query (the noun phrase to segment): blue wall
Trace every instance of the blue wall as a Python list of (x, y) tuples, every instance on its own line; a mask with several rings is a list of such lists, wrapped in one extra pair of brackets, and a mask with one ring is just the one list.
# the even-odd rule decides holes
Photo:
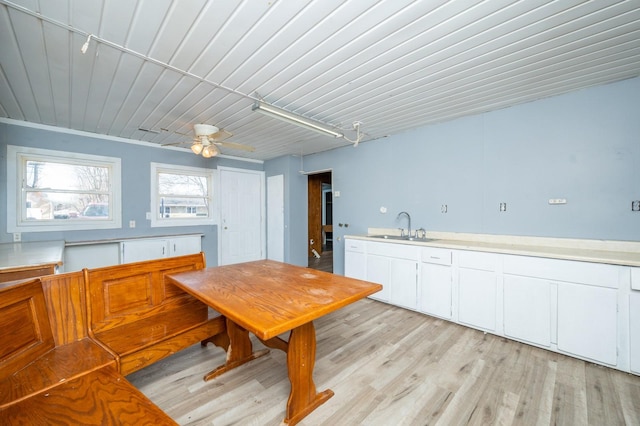
[[(368, 227), (406, 227), (406, 219), (396, 220), (397, 214), (406, 209), (413, 217), (413, 229), (423, 227), (428, 230), (475, 233), (640, 241), (640, 212), (631, 212), (631, 200), (640, 200), (640, 77), (495, 111), (428, 126), (384, 139), (362, 143), (358, 148), (348, 147), (304, 157), (305, 170), (333, 169), (333, 190), (342, 194), (334, 200), (334, 272), (343, 273), (344, 245), (335, 238), (350, 234), (365, 234)], [(548, 205), (549, 198), (567, 198), (567, 205)], [(499, 212), (500, 202), (507, 202), (507, 212)], [(446, 214), (441, 213), (441, 204), (449, 206)], [(379, 212), (381, 205), (388, 209), (387, 215)], [(337, 227), (337, 223), (349, 223), (349, 228)], [(303, 198), (306, 188), (296, 195)]]
[[(2, 206), (6, 206), (7, 188), (7, 145), (15, 145), (108, 156), (121, 158), (122, 182), (122, 228), (109, 230), (22, 233), (22, 241), (37, 241), (64, 240), (69, 242), (147, 236), (174, 235), (197, 233), (203, 233), (202, 246), (207, 258), (207, 264), (211, 266), (217, 265), (217, 226), (197, 226), (150, 228), (150, 221), (146, 219), (146, 212), (150, 211), (150, 162), (156, 162), (206, 168), (215, 168), (222, 166), (256, 170), (263, 170), (263, 164), (220, 158), (206, 159), (196, 156), (191, 153), (164, 149), (42, 129), (4, 123), (0, 123), (0, 198)], [(7, 233), (7, 221), (6, 208), (0, 208), (0, 242), (12, 242), (12, 235)], [(130, 220), (136, 220), (136, 228), (127, 228)]]
[[(406, 227), (406, 220), (396, 221), (397, 212), (405, 210), (411, 213), (414, 227), (440, 231), (640, 241), (640, 213), (630, 211), (631, 201), (640, 198), (640, 77), (500, 110), (429, 126), (380, 140), (362, 143), (358, 148), (347, 147), (304, 157), (304, 170), (333, 170), (333, 191), (341, 191), (341, 196), (334, 199), (334, 271), (343, 272), (343, 245), (335, 238), (350, 234), (365, 234), (368, 227)], [(223, 159), (206, 160), (192, 154), (8, 124), (0, 123), (0, 202), (6, 206), (6, 145), (11, 144), (118, 157), (122, 158), (123, 190), (123, 224), (135, 219), (137, 228), (117, 230), (23, 233), (23, 241), (63, 239), (69, 241), (187, 233), (204, 233), (203, 246), (210, 266), (217, 263), (217, 227), (150, 228), (144, 214), (149, 210), (150, 162), (157, 162), (215, 168), (220, 165), (266, 171), (267, 176), (285, 174), (285, 261), (296, 264), (306, 264), (307, 236), (307, 178), (299, 173), (300, 157), (283, 157), (259, 164)], [(6, 232), (6, 209), (0, 208), (0, 242), (12, 242), (12, 236)], [(548, 198), (567, 198), (567, 205), (550, 206)], [(507, 212), (498, 212), (499, 202), (507, 202)], [(448, 204), (448, 213), (440, 213), (441, 204)], [(379, 212), (381, 205), (388, 209), (387, 215)], [(339, 227), (338, 223), (349, 223), (349, 228)]]

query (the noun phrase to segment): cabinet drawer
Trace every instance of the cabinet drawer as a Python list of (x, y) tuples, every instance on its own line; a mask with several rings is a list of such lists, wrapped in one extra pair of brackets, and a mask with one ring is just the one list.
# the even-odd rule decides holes
[(452, 251), (448, 249), (437, 248), (431, 247), (427, 247), (421, 249), (421, 258), (422, 262), (429, 263), (439, 264), (444, 265), (451, 265), (452, 261)]
[(418, 248), (412, 245), (408, 245), (391, 243), (387, 243), (367, 242), (367, 253), (389, 257), (413, 260), (418, 260)]
[(622, 267), (613, 265), (554, 259), (506, 255), (504, 258), (503, 269), (505, 274), (509, 274), (526, 276), (546, 279), (554, 281), (560, 281), (578, 283), (602, 287), (618, 288), (619, 284), (619, 274)]
[(345, 249), (346, 251), (350, 251), (364, 253), (366, 245), (366, 241), (362, 240), (349, 239), (345, 239)]
[(473, 269), (488, 271), (496, 271), (496, 263), (499, 258), (499, 256), (493, 253), (465, 251), (460, 251), (458, 255), (459, 265), (462, 267)]

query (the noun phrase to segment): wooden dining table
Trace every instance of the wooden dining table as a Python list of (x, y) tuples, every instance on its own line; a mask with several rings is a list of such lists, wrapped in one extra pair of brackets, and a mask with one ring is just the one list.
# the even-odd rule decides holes
[[(254, 352), (249, 334), (254, 334), (266, 347), (286, 351), (288, 375), (291, 386), (284, 422), (292, 426), (334, 395), (332, 390), (317, 391), (313, 378), (316, 350), (316, 338), (314, 320), (381, 290), (381, 285), (307, 268), (269, 260), (262, 260), (167, 275), (167, 280), (205, 303), (226, 317), (229, 346), (225, 363), (205, 376), (206, 381), (268, 353), (269, 349)], [(288, 340), (279, 337), (288, 331)]]

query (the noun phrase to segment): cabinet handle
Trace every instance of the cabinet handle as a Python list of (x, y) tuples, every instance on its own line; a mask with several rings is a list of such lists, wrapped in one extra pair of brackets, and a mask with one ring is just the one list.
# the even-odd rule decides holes
[(431, 259), (440, 260), (440, 257), (432, 256), (430, 256)]

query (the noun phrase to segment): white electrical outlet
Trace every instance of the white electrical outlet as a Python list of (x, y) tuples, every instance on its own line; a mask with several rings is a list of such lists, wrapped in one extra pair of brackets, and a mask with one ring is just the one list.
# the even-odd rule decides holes
[(499, 210), (500, 212), (504, 212), (508, 209), (507, 208), (506, 202), (503, 202), (499, 203)]
[(135, 220), (130, 220), (129, 223), (129, 227), (131, 228), (135, 228), (136, 224)]
[(548, 203), (551, 205), (555, 205), (566, 204), (567, 202), (567, 200), (563, 198), (556, 198), (554, 199), (549, 199)]
[(21, 242), (21, 233), (13, 233), (13, 241), (16, 242)]

